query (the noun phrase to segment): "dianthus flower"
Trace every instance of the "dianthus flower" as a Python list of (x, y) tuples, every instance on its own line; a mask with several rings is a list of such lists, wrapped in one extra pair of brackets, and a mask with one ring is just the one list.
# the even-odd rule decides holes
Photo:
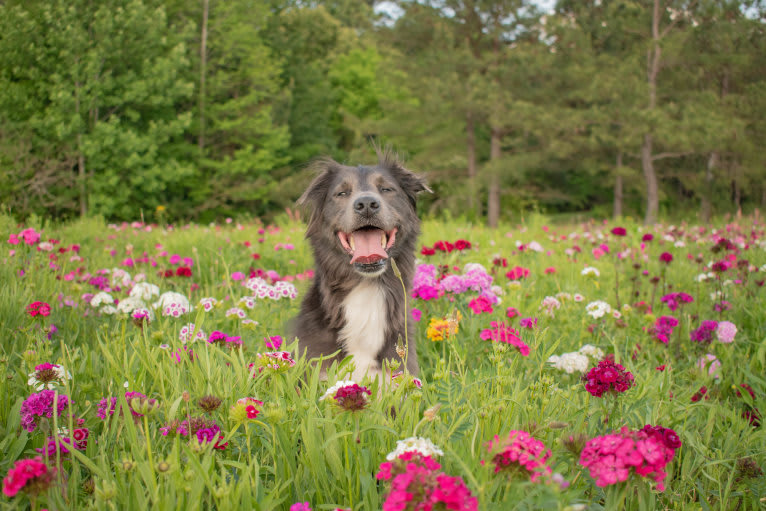
[[(108, 416), (114, 415), (117, 404), (117, 397), (102, 398), (98, 405), (97, 412), (97, 416), (103, 420), (106, 420)], [(125, 392), (125, 398), (129, 408), (134, 419), (144, 416), (142, 414), (135, 411), (131, 405), (131, 401), (135, 399), (144, 400), (148, 398), (144, 394), (137, 392)]]
[(242, 423), (248, 420), (252, 420), (256, 419), (261, 410), (258, 408), (263, 406), (263, 402), (253, 397), (247, 397), (236, 400), (238, 401), (230, 408), (230, 418), (235, 422)]
[(474, 511), (478, 509), (478, 502), (465, 485), (461, 478), (451, 476), (440, 471), (441, 466), (428, 456), (423, 456), (416, 452), (405, 452), (392, 461), (382, 463), (376, 478), (388, 482), (388, 488), (382, 511), (423, 511), (433, 509), (444, 509), (460, 511)]
[(525, 318), (521, 318), (520, 321), (520, 327), (524, 328), (533, 329), (537, 326), (538, 320), (536, 317), (527, 317)]
[(265, 370), (275, 373), (283, 372), (294, 366), (296, 362), (292, 357), (290, 353), (286, 351), (278, 351), (274, 352), (265, 352), (256, 354), (257, 359), (256, 363), (252, 363), (248, 366), (252, 375), (255, 376), (261, 373)]
[(663, 342), (664, 344), (668, 344), (674, 328), (678, 325), (678, 320), (671, 316), (662, 316), (656, 320), (653, 328), (652, 333), (657, 340)]
[(369, 402), (370, 390), (352, 381), (342, 381), (337, 383), (326, 392), (320, 399), (320, 401), (331, 397), (333, 403), (344, 410), (353, 412), (362, 410), (368, 406)]
[(591, 369), (583, 378), (586, 390), (595, 397), (602, 397), (605, 393), (612, 394), (618, 394), (624, 392), (634, 385), (634, 376), (622, 366), (608, 358), (599, 362), (597, 366)]
[(197, 439), (197, 444), (201, 446), (212, 444), (214, 449), (223, 450), (229, 442), (223, 443), (224, 435), (220, 433), (221, 429), (219, 425), (214, 420), (203, 417), (192, 417), (182, 421), (174, 420), (159, 428), (163, 436), (177, 435), (183, 437), (193, 437)]
[(669, 307), (672, 312), (678, 309), (678, 307), (686, 303), (690, 303), (694, 301), (693, 297), (687, 293), (681, 292), (677, 292), (673, 293), (670, 293), (661, 297), (661, 301)]
[(728, 321), (723, 321), (718, 323), (716, 331), (717, 338), (719, 342), (728, 344), (733, 342), (737, 332), (737, 327), (732, 323)]
[(36, 301), (29, 304), (26, 308), (26, 310), (29, 316), (34, 317), (38, 316), (42, 317), (46, 317), (50, 315), (51, 309), (50, 305), (47, 302)]
[(519, 266), (515, 266), (510, 270), (506, 273), (506, 277), (510, 280), (520, 280), (529, 276), (530, 274), (530, 269)]
[(296, 502), (290, 506), (289, 511), (312, 511), (310, 506), (308, 502)]
[(561, 302), (556, 298), (552, 296), (546, 296), (542, 301), (539, 309), (544, 310), (545, 314), (551, 317), (555, 317), (555, 310), (561, 307)]
[(559, 355), (553, 355), (548, 358), (547, 362), (555, 369), (564, 371), (568, 374), (571, 374), (575, 372), (583, 372), (587, 371), (590, 365), (590, 359), (585, 355), (578, 352), (572, 352)]
[(480, 314), (484, 312), (490, 313), (494, 312), (493, 311), (492, 305), (489, 299), (485, 296), (482, 295), (473, 299), (469, 302), (469, 306), (474, 314)]
[(480, 333), (480, 338), (483, 340), (491, 340), (495, 342), (500, 342), (509, 344), (517, 348), (522, 356), (527, 356), (531, 353), (529, 347), (522, 341), (517, 332), (513, 328), (506, 326), (504, 322), (491, 321), (491, 328), (483, 329)]
[(86, 428), (78, 428), (73, 431), (71, 436), (55, 438), (51, 437), (48, 438), (43, 448), (37, 448), (36, 452), (43, 454), (49, 458), (55, 458), (58, 452), (62, 457), (68, 455), (72, 449), (83, 450), (87, 447), (87, 439), (90, 431)]
[(37, 457), (33, 459), (22, 459), (16, 461), (13, 468), (9, 470), (8, 474), (3, 480), (3, 493), (8, 497), (16, 496), (20, 490), (34, 496), (47, 490), (51, 484), (55, 475), (55, 468), (49, 468), (43, 461), (41, 457)]
[(718, 322), (711, 320), (703, 320), (701, 324), (697, 329), (693, 330), (690, 334), (690, 339), (695, 342), (706, 344), (709, 344), (712, 340), (713, 334), (716, 330), (718, 326)]
[(179, 332), (179, 340), (184, 344), (189, 342), (193, 342), (199, 340), (203, 340), (208, 336), (201, 329), (197, 329), (195, 323), (189, 323), (181, 328)]
[(220, 331), (214, 331), (208, 336), (207, 341), (208, 343), (213, 344), (222, 348), (233, 349), (237, 349), (242, 347), (242, 341), (240, 336), (230, 336)]
[[(618, 432), (594, 438), (588, 441), (581, 453), (579, 463), (589, 470), (591, 477), (595, 479), (597, 486), (603, 487), (627, 481), (631, 474), (642, 477), (650, 477), (657, 485), (657, 490), (664, 491), (664, 481), (667, 474), (665, 468), (673, 460), (675, 448), (669, 447), (664, 438), (658, 434), (653, 426), (640, 431), (631, 431), (625, 428)], [(674, 444), (677, 437), (673, 431), (668, 441)]]
[(503, 471), (512, 475), (523, 474), (529, 477), (532, 482), (536, 482), (542, 477), (550, 476), (552, 471), (547, 462), (551, 455), (551, 451), (545, 448), (544, 444), (525, 431), (511, 430), (507, 436), (501, 437), (497, 435), (488, 443), (487, 448), (492, 458), (495, 473)]
[(673, 255), (668, 252), (664, 252), (660, 254), (659, 259), (662, 262), (666, 264), (670, 264), (673, 260)]
[(33, 386), (35, 390), (39, 391), (45, 389), (53, 389), (59, 385), (63, 386), (66, 380), (72, 378), (71, 374), (62, 366), (57, 364), (43, 363), (35, 367), (35, 371), (29, 374), (28, 385)]
[(714, 354), (709, 353), (699, 358), (697, 364), (700, 369), (705, 371), (706, 367), (708, 375), (717, 378), (720, 376), (718, 373), (721, 366), (721, 363)]
[(586, 307), (586, 313), (595, 319), (599, 319), (612, 311), (611, 306), (606, 302), (599, 300), (598, 301), (590, 302)]
[(626, 236), (627, 232), (625, 228), (623, 227), (617, 226), (619, 227), (615, 227), (610, 231), (613, 235), (623, 237), (621, 236)]
[(52, 419), (54, 414), (60, 417), (62, 413), (69, 405), (69, 400), (67, 396), (62, 394), (58, 394), (53, 390), (42, 390), (41, 392), (31, 394), (22, 404), (20, 411), (20, 419), (22, 428), (29, 432), (34, 432), (42, 418)]
[(398, 440), (397, 443), (396, 448), (385, 457), (389, 461), (393, 461), (406, 452), (416, 452), (423, 456), (432, 457), (444, 455), (444, 452), (433, 443), (430, 439), (415, 436), (402, 440)]

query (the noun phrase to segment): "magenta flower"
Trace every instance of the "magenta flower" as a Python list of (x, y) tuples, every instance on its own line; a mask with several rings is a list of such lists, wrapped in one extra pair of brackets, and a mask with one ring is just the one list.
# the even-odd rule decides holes
[(526, 328), (533, 329), (537, 326), (538, 320), (536, 317), (529, 317), (525, 318), (521, 318), (520, 321), (520, 325), (522, 328)]
[(471, 308), (474, 314), (480, 314), (484, 312), (490, 313), (494, 312), (490, 300), (486, 296), (482, 295), (473, 299), (469, 303), (469, 308)]
[(671, 316), (662, 316), (656, 320), (652, 332), (655, 338), (665, 344), (668, 344), (674, 328), (678, 325), (678, 320)]
[(289, 511), (311, 511), (311, 508), (308, 502), (297, 502), (293, 504), (292, 504)]
[(495, 342), (507, 343), (517, 348), (522, 356), (528, 356), (530, 353), (530, 349), (521, 339), (515, 329), (505, 325), (505, 323), (493, 321), (490, 324), (492, 328), (483, 329), (480, 333), (480, 338), (483, 340), (491, 340)]
[(495, 474), (502, 471), (514, 474), (520, 472), (524, 473), (533, 482), (539, 481), (541, 477), (551, 476), (552, 471), (547, 462), (551, 455), (551, 451), (545, 448), (543, 443), (524, 431), (512, 430), (507, 436), (501, 437), (497, 435), (488, 443), (487, 448), (492, 456), (492, 462), (495, 466), (494, 470)]
[(690, 339), (695, 342), (701, 343), (708, 344), (712, 341), (713, 335), (716, 331), (718, 327), (718, 322), (711, 320), (704, 320), (698, 328), (694, 330), (690, 333)]
[(690, 303), (694, 301), (693, 297), (686, 293), (682, 292), (677, 292), (675, 293), (671, 293), (666, 295), (661, 298), (661, 301), (667, 304), (671, 311), (675, 311), (682, 305), (686, 303)]
[(42, 418), (52, 419), (54, 414), (61, 416), (62, 412), (68, 408), (69, 404), (69, 400), (67, 396), (62, 394), (58, 394), (53, 390), (44, 390), (40, 392), (31, 394), (22, 404), (20, 411), (20, 417), (21, 427), (30, 432), (34, 432)]
[(659, 259), (662, 262), (666, 264), (670, 264), (673, 260), (673, 255), (668, 252), (664, 252), (660, 254)]
[(622, 366), (608, 358), (599, 362), (597, 366), (591, 369), (583, 378), (586, 390), (595, 397), (601, 397), (605, 394), (611, 394), (616, 395), (625, 392), (634, 385), (634, 376)]
[(623, 237), (621, 236), (626, 236), (627, 233), (625, 228), (623, 227), (614, 227), (611, 231), (612, 235)]
[(49, 468), (43, 461), (41, 457), (37, 457), (33, 459), (22, 459), (15, 462), (14, 466), (3, 480), (3, 493), (8, 497), (12, 497), (18, 494), (20, 490), (33, 496), (46, 491), (51, 484), (56, 472), (55, 468)]

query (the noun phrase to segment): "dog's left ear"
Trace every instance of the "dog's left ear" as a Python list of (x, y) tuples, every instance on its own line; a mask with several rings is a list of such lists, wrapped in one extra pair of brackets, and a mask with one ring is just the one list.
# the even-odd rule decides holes
[(417, 195), (423, 192), (434, 193), (428, 185), (425, 178), (405, 168), (397, 156), (389, 147), (383, 150), (376, 148), (378, 155), (380, 166), (388, 169), (398, 182), (407, 195), (414, 208)]
[(300, 206), (304, 206), (308, 205), (315, 211), (318, 205), (323, 201), (327, 193), (332, 179), (339, 166), (339, 164), (330, 158), (323, 158), (315, 161), (311, 164), (311, 170), (317, 174), (306, 190), (296, 202)]

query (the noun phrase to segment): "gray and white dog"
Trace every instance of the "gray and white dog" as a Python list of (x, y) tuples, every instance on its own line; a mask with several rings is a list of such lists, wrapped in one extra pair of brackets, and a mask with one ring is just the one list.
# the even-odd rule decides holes
[[(306, 235), (312, 247), (315, 260), (315, 278), (305, 297), (293, 326), (300, 353), (312, 358), (340, 353), (325, 361), (323, 369), (334, 361), (353, 356), (354, 368), (351, 378), (358, 382), (366, 375), (376, 378), (380, 376), (383, 360), (400, 360), (396, 352), (397, 337), (405, 338), (405, 309), (404, 290), (389, 261), (394, 258), (409, 296), (415, 267), (415, 252), (420, 223), (416, 211), (416, 199), (419, 192), (430, 191), (423, 178), (406, 169), (392, 152), (378, 150), (378, 163), (374, 166), (346, 166), (329, 159), (320, 160), (315, 165), (318, 175), (297, 202), (311, 209)], [(412, 321), (408, 321), (409, 346), (406, 361), (409, 372), (417, 375), (418, 367)]]

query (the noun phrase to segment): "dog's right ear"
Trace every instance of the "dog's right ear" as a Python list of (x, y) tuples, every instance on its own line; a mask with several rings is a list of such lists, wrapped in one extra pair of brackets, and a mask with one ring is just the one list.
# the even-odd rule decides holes
[(332, 179), (341, 165), (330, 158), (322, 158), (312, 163), (310, 167), (317, 175), (305, 191), (297, 201), (298, 206), (309, 206), (312, 210), (316, 210), (318, 205), (323, 202), (328, 192)]

